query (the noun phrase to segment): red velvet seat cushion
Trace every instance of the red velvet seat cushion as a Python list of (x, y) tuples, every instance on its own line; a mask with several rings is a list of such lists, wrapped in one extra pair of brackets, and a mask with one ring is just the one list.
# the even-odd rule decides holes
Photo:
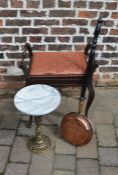
[(62, 75), (81, 75), (85, 74), (87, 62), (86, 64), (86, 56), (84, 53), (78, 52), (36, 52), (34, 53), (33, 54), (32, 64), (31, 67), (30, 76), (40, 76), (44, 75), (46, 76), (57, 75), (55, 76)]

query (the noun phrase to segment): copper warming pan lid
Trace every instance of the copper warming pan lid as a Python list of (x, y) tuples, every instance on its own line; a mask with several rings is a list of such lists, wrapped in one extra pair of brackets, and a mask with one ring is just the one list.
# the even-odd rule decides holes
[(80, 146), (87, 144), (92, 138), (93, 134), (93, 130), (91, 125), (89, 121), (85, 116), (75, 113), (68, 113), (70, 114), (66, 114), (63, 118), (60, 126), (61, 133), (66, 141), (67, 141), (73, 145)]

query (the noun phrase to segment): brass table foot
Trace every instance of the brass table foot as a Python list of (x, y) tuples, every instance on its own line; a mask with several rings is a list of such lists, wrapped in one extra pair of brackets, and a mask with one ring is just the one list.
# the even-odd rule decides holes
[(30, 138), (27, 143), (27, 145), (28, 149), (34, 153), (39, 153), (43, 152), (48, 149), (51, 145), (51, 141), (50, 140), (47, 136), (43, 135), (42, 136), (41, 121), (41, 117), (35, 117), (35, 121), (36, 127), (35, 132), (35, 136)]
[(27, 145), (28, 149), (34, 153), (39, 153), (43, 152), (48, 149), (51, 145), (51, 141), (50, 140), (47, 136), (44, 135), (43, 134), (41, 139), (37, 144), (36, 137), (33, 137), (28, 140)]

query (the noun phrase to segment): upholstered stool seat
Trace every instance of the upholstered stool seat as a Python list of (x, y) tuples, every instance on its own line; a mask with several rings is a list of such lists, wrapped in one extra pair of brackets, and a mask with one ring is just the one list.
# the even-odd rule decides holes
[(34, 52), (33, 55), (31, 67), (30, 72), (30, 76), (38, 76), (38, 77), (43, 75), (44, 76), (63, 76), (67, 75), (70, 76), (77, 75), (81, 75), (79, 76), (85, 75), (86, 71), (87, 64), (86, 57), (87, 57), (84, 53), (80, 52)]

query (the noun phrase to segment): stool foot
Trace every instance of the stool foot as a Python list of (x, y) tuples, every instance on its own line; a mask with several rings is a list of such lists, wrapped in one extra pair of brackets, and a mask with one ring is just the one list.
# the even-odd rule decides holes
[(28, 140), (27, 145), (28, 149), (34, 153), (39, 153), (43, 152), (49, 148), (51, 144), (51, 142), (49, 138), (47, 136), (43, 135), (42, 135), (39, 141), (37, 143), (37, 138), (35, 137), (33, 137)]

